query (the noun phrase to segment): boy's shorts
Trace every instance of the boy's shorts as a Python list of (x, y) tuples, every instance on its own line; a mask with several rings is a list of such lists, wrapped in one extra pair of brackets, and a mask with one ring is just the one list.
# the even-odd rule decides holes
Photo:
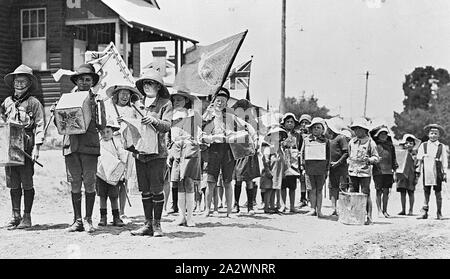
[(208, 161), (206, 164), (207, 182), (217, 182), (219, 175), (220, 171), (222, 171), (222, 178), (224, 183), (231, 182), (235, 165), (235, 161), (229, 144), (225, 143), (217, 143), (211, 145), (208, 150)]
[(436, 192), (441, 192), (442, 190), (442, 184), (440, 185), (428, 186), (424, 186), (424, 190), (427, 191), (431, 191), (431, 187), (433, 187), (433, 190)]
[(361, 193), (363, 193), (369, 195), (370, 195), (370, 182), (371, 178), (369, 177), (362, 177), (350, 176), (351, 186), (351, 192), (358, 193), (360, 188), (361, 188)]
[(389, 174), (385, 174), (381, 175), (377, 175), (373, 176), (374, 183), (375, 185), (375, 189), (379, 190), (388, 188), (392, 188), (393, 182), (393, 175)]
[(286, 177), (282, 179), (282, 182), (281, 189), (285, 189), (287, 188), (291, 190), (296, 190), (297, 186), (297, 177), (295, 176), (286, 176)]
[(117, 184), (118, 185), (113, 185), (109, 184), (97, 176), (96, 183), (96, 191), (98, 196), (100, 197), (104, 197), (117, 198), (119, 195), (119, 190), (120, 184), (124, 184), (123, 183), (122, 181)]

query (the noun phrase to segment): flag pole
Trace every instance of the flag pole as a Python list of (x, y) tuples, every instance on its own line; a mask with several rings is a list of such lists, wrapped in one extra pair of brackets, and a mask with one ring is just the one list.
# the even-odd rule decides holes
[(280, 113), (284, 114), (286, 109), (285, 108), (285, 75), (286, 53), (286, 0), (282, 0), (282, 18), (281, 39), (281, 86), (280, 107)]

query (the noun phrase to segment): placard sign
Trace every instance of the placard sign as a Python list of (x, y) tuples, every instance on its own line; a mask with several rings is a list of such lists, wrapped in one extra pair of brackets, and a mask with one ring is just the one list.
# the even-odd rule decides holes
[(312, 142), (306, 142), (305, 145), (305, 160), (326, 160), (326, 143)]

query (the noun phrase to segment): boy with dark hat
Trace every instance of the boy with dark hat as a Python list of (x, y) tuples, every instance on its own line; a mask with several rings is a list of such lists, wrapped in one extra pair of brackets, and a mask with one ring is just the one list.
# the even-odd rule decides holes
[(210, 146), (207, 149), (207, 161), (206, 168), (208, 188), (206, 194), (206, 209), (205, 216), (209, 216), (210, 212), (210, 207), (213, 193), (217, 183), (220, 170), (222, 171), (222, 177), (224, 186), (227, 205), (227, 217), (231, 217), (233, 197), (231, 182), (235, 165), (235, 159), (232, 152), (230, 144), (228, 141), (233, 132), (246, 130), (247, 123), (235, 115), (227, 106), (228, 99), (230, 98), (230, 92), (225, 88), (220, 88), (217, 93), (213, 96), (212, 101), (203, 115), (203, 123), (202, 141)]
[(153, 126), (157, 133), (157, 141), (158, 153), (154, 154), (146, 154), (138, 150), (132, 150), (136, 159), (136, 168), (139, 190), (142, 194), (142, 200), (145, 218), (145, 222), (143, 226), (137, 230), (131, 231), (132, 235), (161, 237), (163, 234), (161, 228), (161, 220), (164, 203), (164, 189), (165, 177), (167, 166), (166, 162), (168, 154), (166, 138), (171, 127), (172, 117), (172, 104), (170, 100), (170, 95), (159, 72), (152, 69), (143, 74), (136, 82), (137, 89), (144, 95), (141, 124)]
[(95, 189), (98, 158), (100, 154), (100, 147), (99, 132), (105, 128), (106, 122), (105, 107), (103, 101), (91, 89), (97, 85), (100, 78), (91, 64), (82, 64), (69, 79), (77, 86), (76, 92), (85, 91), (89, 91), (89, 98), (92, 118), (85, 134), (64, 135), (63, 140), (63, 153), (65, 160), (68, 181), (71, 185), (72, 202), (74, 213), (74, 222), (66, 231), (71, 232), (84, 231), (81, 208), (82, 195), (81, 192), (83, 183), (85, 190), (85, 199), (86, 211), (85, 220), (87, 223), (87, 232), (91, 233), (95, 231), (92, 221), (92, 216), (96, 193)]
[[(32, 156), (33, 160), (37, 160), (39, 156), (39, 151), (44, 139), (44, 113), (42, 104), (34, 97), (30, 95), (37, 85), (37, 78), (32, 74), (32, 69), (25, 65), (20, 65), (13, 73), (7, 74), (4, 78), (5, 83), (13, 92), (12, 96), (8, 96), (1, 105), (0, 110), (2, 120), (6, 122), (12, 122), (24, 125), (25, 137), (24, 151)], [(31, 211), (35, 195), (35, 191), (33, 186), (34, 162), (25, 156), (25, 164), (22, 166), (5, 166), (6, 184), (10, 191), (13, 217), (9, 222), (7, 226), (11, 229), (17, 228), (22, 229), (31, 227)], [(22, 220), (21, 213), (21, 205), (22, 189), (24, 198), (24, 214)]]
[(428, 141), (422, 143), (419, 147), (417, 155), (417, 159), (419, 162), (419, 171), (421, 175), (418, 180), (423, 182), (425, 198), (423, 209), (423, 215), (418, 218), (421, 219), (428, 219), (429, 202), (431, 193), (431, 188), (433, 187), (435, 193), (437, 209), (437, 219), (439, 220), (443, 218), (442, 213), (442, 182), (447, 180), (447, 176), (446, 171), (448, 167), (447, 151), (444, 145), (439, 140), (440, 135), (445, 132), (442, 126), (438, 124), (430, 124), (424, 127), (427, 132), (429, 139)]

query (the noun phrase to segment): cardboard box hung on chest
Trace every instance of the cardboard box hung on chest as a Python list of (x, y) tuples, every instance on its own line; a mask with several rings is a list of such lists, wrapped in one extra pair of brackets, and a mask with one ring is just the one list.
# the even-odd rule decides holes
[(92, 117), (91, 112), (89, 91), (78, 91), (80, 92), (69, 93), (63, 94), (60, 99), (55, 109), (55, 119), (58, 132), (61, 135), (67, 135), (84, 134), (87, 130)]
[(23, 153), (24, 149), (24, 126), (19, 124), (13, 123), (2, 123), (0, 126), (0, 166), (20, 166), (25, 164), (25, 158)]

